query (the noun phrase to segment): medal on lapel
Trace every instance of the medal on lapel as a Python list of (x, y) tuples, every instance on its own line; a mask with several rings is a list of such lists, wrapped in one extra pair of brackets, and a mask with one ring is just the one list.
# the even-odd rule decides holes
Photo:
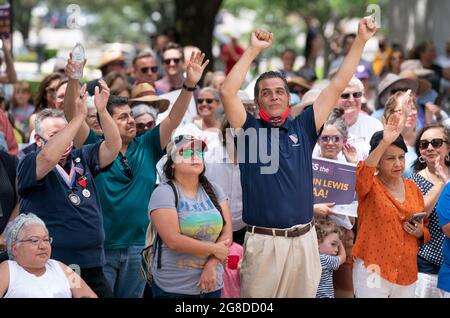
[(81, 200), (79, 196), (72, 192), (68, 195), (68, 197), (71, 203), (77, 206), (80, 204)]
[(87, 188), (87, 178), (83, 175), (79, 177), (77, 181), (78, 185), (79, 185), (83, 188), (82, 193), (83, 196), (87, 198), (89, 198), (91, 194), (89, 190)]

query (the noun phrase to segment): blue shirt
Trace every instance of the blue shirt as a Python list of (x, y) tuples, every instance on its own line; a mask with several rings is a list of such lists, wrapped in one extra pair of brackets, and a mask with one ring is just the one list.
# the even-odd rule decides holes
[[(441, 267), (438, 277), (438, 285), (437, 287), (447, 292), (450, 292), (450, 238), (446, 236), (444, 240), (442, 252), (444, 257), (444, 262)], [(450, 222), (450, 184), (447, 184), (441, 194), (438, 202), (436, 208), (441, 228)]]
[[(40, 217), (45, 223), (53, 240), (52, 247), (52, 258), (61, 261), (66, 264), (76, 264), (82, 268), (101, 267), (104, 263), (104, 252), (103, 248), (104, 236), (101, 208), (93, 178), (100, 173), (99, 159), (98, 155), (101, 142), (93, 145), (84, 146), (79, 149), (73, 149), (67, 159), (68, 165), (73, 161), (77, 171), (71, 189), (54, 167), (45, 177), (38, 181), (36, 177), (36, 158), (40, 150), (28, 153), (18, 164), (18, 189), (20, 197), (20, 213), (33, 213)], [(77, 181), (81, 175), (86, 177), (86, 188), (91, 196), (85, 197), (82, 192), (83, 188)], [(77, 207), (69, 199), (69, 195), (72, 192), (80, 198), (80, 203)]]
[[(126, 173), (126, 166), (120, 161), (124, 159), (120, 152), (109, 169), (95, 178), (95, 182), (99, 193), (103, 213), (105, 234), (105, 249), (112, 249), (126, 248), (130, 246), (140, 246), (145, 244), (145, 234), (149, 223), (147, 209), (151, 194), (155, 187), (156, 179), (156, 164), (164, 154), (160, 144), (159, 125), (140, 136), (134, 138), (128, 147), (125, 156), (133, 176)], [(85, 144), (96, 142), (101, 139), (91, 130)]]
[[(313, 214), (312, 154), (313, 149), (318, 137), (315, 124), (313, 108), (308, 106), (296, 119), (288, 118), (279, 129), (260, 119), (256, 119), (248, 113), (243, 128), (248, 135), (244, 153), (245, 161), (240, 146), (244, 136), (237, 137), (238, 156), (241, 173), (241, 182), (243, 194), (243, 221), (250, 225), (273, 228), (286, 228), (301, 224), (305, 224), (311, 221)], [(279, 160), (278, 168), (274, 174), (263, 174), (261, 168), (276, 167), (275, 160)], [(272, 144), (271, 127), (273, 132), (279, 132), (278, 147)], [(272, 146), (276, 150), (271, 161), (267, 160), (261, 154), (267, 154), (270, 158)], [(259, 153), (254, 163), (250, 162), (251, 157), (256, 155), (253, 148), (257, 148)]]

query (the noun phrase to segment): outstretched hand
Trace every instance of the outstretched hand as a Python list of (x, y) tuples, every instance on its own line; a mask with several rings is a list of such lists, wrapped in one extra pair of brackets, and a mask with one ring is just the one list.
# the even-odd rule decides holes
[(106, 109), (107, 104), (110, 94), (110, 90), (108, 86), (104, 80), (100, 78), (99, 82), (101, 89), (97, 86), (95, 88), (94, 103), (99, 114), (104, 112)]
[(202, 75), (204, 70), (209, 63), (209, 60), (203, 61), (205, 57), (205, 54), (199, 51), (194, 51), (191, 55), (190, 60), (187, 66), (186, 71), (187, 76), (186, 79), (187, 85), (192, 87), (196, 85), (200, 79)]
[(377, 28), (376, 21), (374, 16), (369, 16), (362, 18), (359, 22), (358, 30), (358, 34), (359, 38), (365, 42), (367, 42), (376, 32)]
[(271, 46), (273, 42), (273, 34), (270, 32), (259, 29), (256, 29), (253, 33), (252, 31), (251, 40), (251, 44), (250, 42), (251, 47), (263, 50)]
[(392, 144), (399, 136), (403, 130), (405, 126), (406, 117), (404, 114), (394, 113), (388, 118), (387, 123), (384, 124), (383, 137), (383, 141), (384, 141), (389, 144)]

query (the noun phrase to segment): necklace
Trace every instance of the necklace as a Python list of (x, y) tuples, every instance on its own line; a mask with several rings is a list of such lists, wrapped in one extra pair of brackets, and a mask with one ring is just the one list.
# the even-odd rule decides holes
[(398, 201), (400, 201), (404, 200), (404, 194), (405, 196), (403, 184), (397, 184), (393, 186), (387, 182), (379, 175), (378, 176), (378, 177), (383, 184), (387, 189), (392, 196)]
[[(440, 177), (438, 176), (436, 172), (433, 174), (429, 171), (429, 167), (428, 166), (425, 170), (426, 178), (431, 182), (434, 184), (438, 183), (442, 183), (442, 181)], [(446, 176), (448, 176), (448, 168), (447, 166), (447, 171)]]

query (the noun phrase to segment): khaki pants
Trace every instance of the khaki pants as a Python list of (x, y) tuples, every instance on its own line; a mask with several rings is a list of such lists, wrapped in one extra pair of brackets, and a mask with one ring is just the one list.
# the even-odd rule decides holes
[(279, 298), (283, 297), (298, 298), (315, 298), (321, 275), (321, 267), (319, 255), (318, 245), (315, 226), (309, 232), (299, 237), (289, 238), (284, 237), (258, 234), (247, 232), (244, 245), (244, 255), (240, 270), (241, 280), (241, 297), (246, 298)]

